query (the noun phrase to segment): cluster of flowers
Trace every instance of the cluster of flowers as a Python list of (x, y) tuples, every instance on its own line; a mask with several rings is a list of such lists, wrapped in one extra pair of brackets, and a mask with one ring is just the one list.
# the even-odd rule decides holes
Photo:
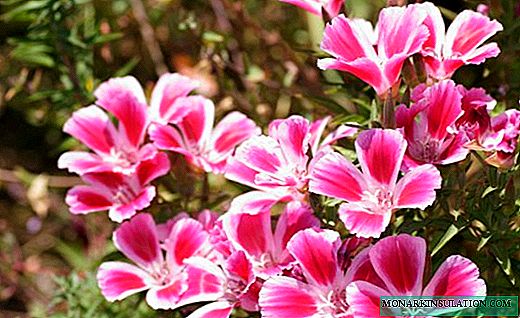
[[(334, 57), (319, 60), (318, 67), (349, 72), (370, 84), (381, 98), (388, 99), (398, 92), (403, 64), (409, 62), (412, 55), (419, 56), (427, 71), (428, 82), (414, 87), (410, 105), (399, 105), (395, 110), (395, 129), (358, 129), (343, 125), (323, 138), (330, 117), (312, 122), (300, 116), (270, 122), (267, 135), (250, 119), (238, 112), (229, 113), (213, 128), (215, 105), (205, 97), (190, 94), (199, 83), (178, 74), (163, 74), (152, 93), (149, 107), (139, 82), (132, 77), (116, 78), (102, 84), (95, 93), (97, 106), (90, 106), (76, 111), (63, 129), (94, 151), (62, 154), (58, 165), (80, 175), (85, 184), (70, 189), (65, 199), (72, 213), (79, 214), (108, 210), (110, 219), (121, 224), (112, 237), (115, 245), (131, 262), (105, 262), (100, 266), (97, 277), (103, 295), (111, 302), (145, 290), (147, 303), (155, 309), (173, 309), (190, 304), (206, 303), (190, 314), (190, 318), (227, 318), (237, 306), (247, 311), (261, 311), (263, 317), (379, 317), (379, 296), (420, 295), (486, 295), (486, 286), (475, 263), (461, 256), (450, 256), (438, 269), (427, 285), (423, 281), (428, 260), (425, 239), (404, 234), (383, 238), (372, 245), (372, 238), (379, 238), (390, 223), (394, 212), (404, 208), (424, 209), (434, 202), (443, 180), (437, 166), (458, 162), (467, 158), (470, 148), (484, 151), (490, 164), (508, 168), (513, 163), (520, 127), (520, 112), (511, 109), (493, 118), (490, 113), (496, 102), (482, 89), (467, 89), (448, 78), (463, 64), (477, 64), (500, 53), (496, 44), (481, 44), (503, 27), (479, 12), (465, 11), (456, 17), (446, 33), (440, 11), (430, 3), (382, 9), (375, 31), (368, 21), (335, 16), (325, 28), (322, 49)], [(164, 224), (156, 224), (150, 214), (141, 211), (148, 207), (156, 194), (152, 181), (168, 173), (170, 166), (166, 150), (180, 154), (195, 168), (205, 173), (215, 173), (254, 189), (233, 199), (227, 212), (221, 215), (206, 209), (193, 218), (183, 212)], [(337, 232), (323, 229), (309, 204), (310, 192), (340, 200), (339, 217), (353, 237), (343, 240)], [(317, 14), (327, 11), (329, 16), (337, 15), (343, 1), (285, 0)], [(333, 148), (332, 144), (343, 138), (355, 138), (355, 148), (360, 169)], [(272, 210), (280, 205), (284, 208), (273, 228)], [(119, 123), (117, 128), (104, 110), (112, 114)]]

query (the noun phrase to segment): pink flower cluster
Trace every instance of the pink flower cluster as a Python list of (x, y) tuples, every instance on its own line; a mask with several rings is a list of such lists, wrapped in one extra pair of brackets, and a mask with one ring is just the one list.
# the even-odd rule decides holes
[[(334, 57), (318, 60), (318, 67), (349, 72), (372, 86), (381, 98), (392, 98), (401, 84), (401, 70), (414, 54), (425, 64), (429, 79), (412, 89), (410, 105), (399, 105), (395, 110), (395, 128), (353, 128), (351, 124), (342, 125), (325, 135), (331, 117), (313, 121), (297, 115), (272, 121), (264, 135), (255, 122), (238, 112), (228, 113), (215, 127), (215, 106), (208, 98), (191, 94), (199, 83), (178, 74), (163, 74), (152, 92), (149, 104), (139, 83), (132, 77), (116, 78), (102, 84), (95, 92), (96, 104), (76, 111), (63, 129), (93, 151), (69, 151), (60, 157), (58, 165), (80, 175), (85, 184), (70, 189), (65, 199), (72, 213), (79, 214), (108, 210), (110, 219), (121, 224), (112, 235), (115, 246), (130, 262), (105, 262), (100, 266), (97, 277), (103, 295), (110, 301), (122, 300), (130, 295), (146, 291), (146, 301), (152, 308), (172, 310), (191, 304), (205, 303), (190, 313), (189, 318), (226, 318), (237, 308), (261, 312), (262, 317), (379, 317), (379, 297), (407, 295), (464, 296), (486, 294), (486, 286), (473, 262), (457, 254), (446, 259), (427, 283), (423, 281), (428, 262), (426, 240), (408, 234), (392, 235), (384, 234), (399, 209), (425, 209), (433, 204), (443, 181), (439, 169), (466, 159), (471, 150), (484, 151), (489, 163), (505, 169), (513, 164), (520, 128), (520, 111), (512, 110), (493, 116), (491, 112), (496, 103), (482, 88), (467, 89), (449, 79), (458, 68), (467, 64), (477, 64), (500, 53), (497, 44), (482, 44), (503, 27), (477, 11), (465, 11), (457, 16), (446, 32), (440, 11), (430, 3), (382, 9), (375, 30), (369, 22), (337, 15), (343, 1), (287, 1), (317, 14), (325, 10), (334, 17), (325, 30), (322, 49)], [(169, 153), (180, 155), (199, 173), (214, 173), (253, 189), (234, 198), (224, 214), (203, 210), (195, 219), (183, 212), (163, 224), (156, 224), (151, 214), (141, 211), (149, 207), (157, 192), (152, 182), (170, 171)], [(338, 232), (321, 228), (322, 221), (311, 206), (312, 196), (327, 196), (339, 202), (338, 216), (351, 236), (343, 240)], [(354, 139), (356, 160), (351, 160), (335, 151), (335, 143), (344, 138)]]

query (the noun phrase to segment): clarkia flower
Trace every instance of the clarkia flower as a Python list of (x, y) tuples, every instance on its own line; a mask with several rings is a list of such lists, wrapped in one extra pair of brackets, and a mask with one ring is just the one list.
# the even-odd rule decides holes
[(414, 6), (405, 7), (391, 7), (382, 9), (379, 16), (379, 20), (375, 32), (370, 22), (359, 19), (351, 19), (341, 15), (335, 18), (326, 26), (321, 47), (326, 52), (333, 56), (333, 58), (326, 58), (318, 60), (318, 67), (322, 69), (333, 69), (348, 72), (362, 80), (374, 88), (379, 96), (386, 97), (390, 89), (399, 82), (399, 77), (404, 61), (412, 55), (419, 52), (428, 37), (428, 29), (423, 23), (427, 13)]
[(379, 301), (381, 296), (486, 296), (486, 284), (479, 276), (479, 271), (477, 266), (470, 260), (458, 255), (448, 257), (440, 266), (427, 285), (423, 285), (427, 255), (426, 243), (424, 239), (406, 234), (384, 238), (371, 247), (364, 250), (353, 260), (350, 270), (355, 277), (346, 289), (346, 298), (351, 314), (355, 317), (365, 318), (380, 317), (380, 310)]
[(496, 57), (500, 52), (498, 45), (494, 42), (483, 45), (484, 42), (498, 32), (503, 30), (502, 26), (497, 20), (492, 20), (484, 14), (469, 10), (466, 10), (458, 14), (446, 32), (445, 25), (440, 10), (430, 2), (412, 5), (427, 13), (427, 17), (424, 21), (424, 25), (428, 27), (430, 35), (422, 47), (421, 54), (423, 55), (427, 71), (430, 76), (437, 79), (443, 79), (451, 77), (455, 71), (463, 65), (474, 64), (481, 64), (488, 58)]
[[(180, 97), (159, 112), (159, 119), (149, 128), (149, 134), (156, 147), (160, 149), (169, 150), (181, 154), (194, 166), (207, 172), (224, 173), (228, 159), (240, 143), (253, 136), (260, 134), (260, 128), (250, 119), (240, 112), (232, 112), (227, 115), (213, 128), (215, 107), (212, 101), (201, 96)], [(182, 120), (172, 120), (168, 114), (183, 114)]]
[(288, 3), (299, 7), (315, 15), (322, 16), (322, 10), (324, 10), (330, 17), (334, 17), (338, 15), (342, 8), (344, 4), (345, 0), (279, 0), (282, 2)]
[(210, 301), (218, 295), (221, 289), (219, 282), (212, 274), (190, 265), (185, 262), (192, 257), (200, 257), (205, 255), (209, 235), (198, 221), (187, 218), (182, 218), (175, 223), (163, 245), (167, 255), (163, 255), (157, 232), (157, 228), (151, 215), (142, 213), (122, 224), (114, 233), (113, 240), (116, 248), (137, 265), (118, 261), (102, 263), (98, 271), (97, 276), (98, 283), (105, 298), (110, 301), (120, 300), (139, 292), (147, 290), (146, 301), (153, 309), (173, 309), (187, 304), (204, 301)]
[(171, 167), (166, 154), (156, 152), (153, 157), (143, 161), (137, 165), (133, 174), (129, 175), (112, 171), (98, 172), (93, 172), (82, 175), (82, 180), (88, 183), (88, 185), (79, 185), (72, 188), (68, 191), (65, 201), (69, 205), (71, 214), (87, 214), (93, 212), (108, 210), (110, 219), (116, 222), (121, 222), (134, 216), (136, 212), (149, 206), (156, 193), (155, 187), (149, 183), (158, 177), (166, 174)]
[(355, 142), (356, 151), (361, 168), (362, 173), (349, 161), (341, 155), (334, 152), (328, 153), (320, 158), (314, 165), (310, 175), (309, 191), (347, 201), (339, 206), (339, 216), (349, 231), (361, 237), (379, 237), (388, 225), (394, 211), (403, 208), (417, 208), (424, 209), (434, 202), (436, 195), (435, 190), (440, 188), (442, 179), (439, 172), (433, 165), (427, 164), (411, 169), (398, 182), (397, 179), (407, 145), (402, 135), (396, 130), (371, 129), (361, 132)]
[(268, 192), (282, 199), (293, 200), (302, 200), (306, 196), (308, 180), (308, 170), (311, 163), (308, 155), (309, 151), (314, 157), (319, 157), (323, 153), (330, 150), (329, 145), (339, 139), (354, 135), (358, 129), (343, 126), (327, 137), (321, 143), (321, 136), (329, 118), (311, 123), (306, 119), (300, 116), (292, 116), (283, 120), (275, 120), (269, 125), (269, 136), (262, 135), (250, 138), (237, 148), (235, 155), (229, 163), (225, 176), (229, 179), (252, 187), (261, 191)]
[(464, 146), (468, 140), (463, 132), (457, 131), (455, 126), (456, 122), (462, 114), (462, 96), (454, 82), (450, 80), (445, 80), (428, 87), (421, 85), (416, 88), (412, 94), (415, 103), (409, 108), (401, 104), (396, 111), (396, 126), (401, 128), (408, 143), (408, 147), (405, 157), (405, 169), (426, 163), (438, 165), (444, 165), (464, 160), (469, 152)]

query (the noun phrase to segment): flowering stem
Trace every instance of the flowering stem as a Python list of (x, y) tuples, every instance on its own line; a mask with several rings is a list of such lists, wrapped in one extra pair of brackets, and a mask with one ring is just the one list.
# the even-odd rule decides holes
[(392, 97), (392, 93), (391, 89), (390, 89), (387, 94), (386, 98), (383, 101), (382, 124), (384, 128), (390, 129), (394, 129), (395, 127), (395, 117), (394, 100)]

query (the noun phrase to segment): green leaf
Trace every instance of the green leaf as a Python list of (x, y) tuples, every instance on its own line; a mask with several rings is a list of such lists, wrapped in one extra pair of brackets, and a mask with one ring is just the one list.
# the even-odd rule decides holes
[(442, 249), (443, 246), (449, 242), (452, 238), (463, 230), (468, 225), (465, 225), (459, 228), (456, 225), (452, 224), (450, 226), (441, 238), (434, 248), (431, 254), (432, 257), (438, 252)]

